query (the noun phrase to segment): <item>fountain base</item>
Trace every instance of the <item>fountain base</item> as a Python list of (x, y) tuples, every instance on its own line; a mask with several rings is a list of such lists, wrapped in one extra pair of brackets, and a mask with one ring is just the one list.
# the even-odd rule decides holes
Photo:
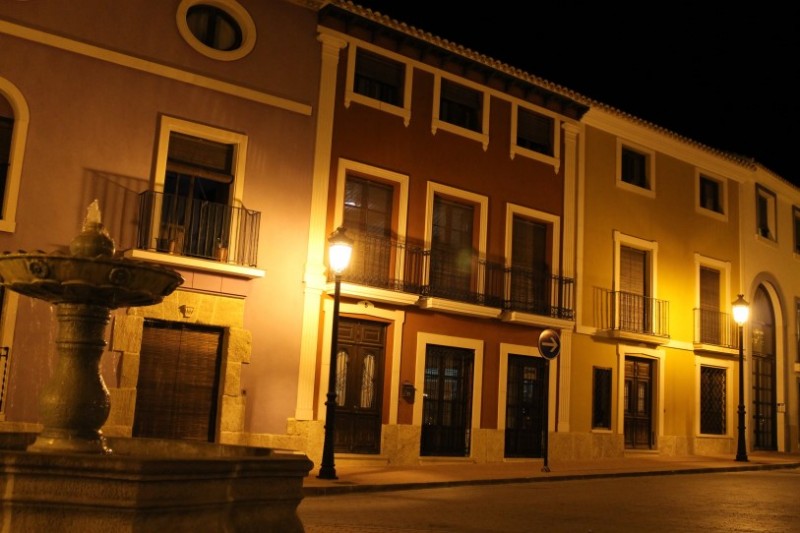
[(260, 448), (173, 440), (106, 437), (113, 454), (88, 454), (53, 452), (35, 453), (25, 450), (37, 438), (37, 434), (0, 432), (0, 530), (7, 531), (84, 533), (150, 531), (190, 532), (207, 531), (294, 533), (305, 531), (296, 511), (303, 497), (303, 480), (313, 466), (304, 454)]

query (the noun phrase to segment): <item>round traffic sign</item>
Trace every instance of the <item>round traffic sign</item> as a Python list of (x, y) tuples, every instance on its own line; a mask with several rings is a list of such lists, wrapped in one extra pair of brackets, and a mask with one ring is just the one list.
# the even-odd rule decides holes
[(549, 360), (555, 359), (560, 354), (560, 339), (558, 333), (552, 329), (545, 329), (540, 334), (538, 344), (539, 350), (542, 356)]

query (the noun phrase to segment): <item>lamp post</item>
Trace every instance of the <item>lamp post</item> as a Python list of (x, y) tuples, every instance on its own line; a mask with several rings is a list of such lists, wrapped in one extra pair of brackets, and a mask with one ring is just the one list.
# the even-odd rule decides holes
[(330, 267), (334, 274), (335, 287), (332, 326), (330, 360), (326, 406), (326, 413), (324, 442), (321, 466), (317, 477), (321, 479), (337, 479), (334, 461), (334, 435), (336, 400), (337, 358), (338, 346), (338, 323), (339, 313), (341, 272), (349, 265), (353, 242), (345, 233), (345, 228), (339, 227), (329, 236), (329, 259)]
[(738, 437), (737, 452), (735, 460), (744, 462), (748, 461), (745, 436), (745, 417), (744, 394), (744, 363), (743, 348), (744, 342), (743, 327), (748, 318), (749, 312), (749, 305), (741, 293), (733, 304), (733, 313), (734, 319), (738, 326), (739, 332), (739, 381), (738, 386), (739, 390), (738, 395)]

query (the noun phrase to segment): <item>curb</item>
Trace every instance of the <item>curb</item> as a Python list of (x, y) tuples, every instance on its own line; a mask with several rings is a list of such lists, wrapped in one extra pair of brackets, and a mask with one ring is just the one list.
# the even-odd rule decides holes
[(585, 473), (569, 473), (523, 477), (457, 480), (430, 482), (419, 482), (372, 484), (366, 484), (362, 485), (344, 481), (332, 486), (323, 486), (303, 487), (303, 493), (304, 497), (328, 496), (372, 492), (382, 492), (468, 486), (567, 481), (585, 479), (592, 479), (655, 476), (746, 471), (758, 471), (800, 468), (800, 462), (792, 463), (776, 463), (744, 465), (738, 466), (681, 468), (658, 470), (628, 471)]

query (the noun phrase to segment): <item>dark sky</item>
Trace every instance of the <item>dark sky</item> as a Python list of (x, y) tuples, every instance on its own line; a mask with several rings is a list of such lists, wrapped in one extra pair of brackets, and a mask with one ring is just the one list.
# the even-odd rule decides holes
[(583, 7), (564, 0), (543, 4), (537, 2), (498, 0), (476, 3), (442, 0), (363, 0), (356, 3), (520, 69), (716, 149), (752, 158), (792, 183), (800, 184), (800, 137), (797, 133), (800, 126), (800, 18), (793, 13), (789, 2), (696, 2), (692, 5), (675, 2), (610, 3), (592, 2)]

